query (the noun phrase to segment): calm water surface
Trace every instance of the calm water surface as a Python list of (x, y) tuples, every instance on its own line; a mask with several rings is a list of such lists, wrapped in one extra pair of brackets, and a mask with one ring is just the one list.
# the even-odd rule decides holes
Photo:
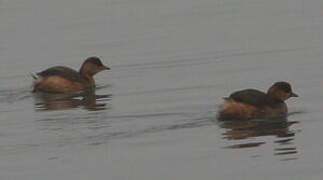
[[(100, 179), (123, 180), (188, 180), (207, 179), (232, 180), (323, 179), (323, 143), (322, 138), (323, 118), (323, 12), (323, 3), (319, 0), (199, 0), (94, 0), (90, 1), (82, 0), (47, 1), (41, 0), (0, 0), (0, 180), (53, 180), (62, 179), (77, 180)], [(215, 119), (217, 107), (225, 96), (236, 90), (250, 87), (266, 90), (274, 81), (290, 81), (300, 97), (288, 100), (290, 112), (288, 118), (231, 122), (221, 122)], [(78, 69), (87, 56), (98, 56), (113, 69), (96, 75), (97, 91), (70, 95), (30, 94), (32, 80), (29, 74), (56, 65), (63, 65)]]

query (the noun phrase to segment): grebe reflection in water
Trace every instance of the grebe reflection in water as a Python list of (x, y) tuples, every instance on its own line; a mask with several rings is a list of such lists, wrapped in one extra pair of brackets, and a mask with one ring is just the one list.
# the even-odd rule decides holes
[(74, 93), (55, 94), (49, 93), (39, 93), (35, 95), (36, 103), (35, 101), (36, 110), (40, 111), (51, 110), (64, 110), (76, 108), (83, 108), (91, 111), (95, 111), (107, 109), (106, 104), (106, 102), (110, 100), (111, 98), (111, 94), (101, 95), (97, 95), (94, 90), (89, 89), (85, 91)]
[[(268, 139), (262, 138), (263, 137), (271, 136), (275, 138), (274, 143), (279, 146), (274, 148), (274, 155), (289, 155), (298, 153), (297, 149), (294, 143), (294, 141), (296, 130), (291, 130), (290, 127), (294, 124), (298, 123), (298, 121), (293, 121), (289, 120), (286, 116), (274, 118), (235, 121), (236, 120), (228, 121), (220, 121), (220, 126), (227, 131), (223, 133), (223, 138), (228, 140), (231, 145), (224, 147), (228, 149), (232, 149), (255, 148), (261, 146), (267, 143)], [(232, 141), (234, 144), (232, 145)]]

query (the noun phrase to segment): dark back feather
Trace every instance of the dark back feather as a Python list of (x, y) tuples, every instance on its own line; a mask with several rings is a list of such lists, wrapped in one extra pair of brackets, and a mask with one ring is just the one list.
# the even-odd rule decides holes
[(262, 107), (267, 106), (274, 107), (284, 102), (278, 99), (275, 99), (269, 96), (265, 93), (258, 90), (252, 89), (245, 89), (247, 90), (243, 90), (235, 92), (232, 94), (231, 94), (229, 98), (234, 100), (235, 101), (251, 105), (258, 107)]
[(77, 82), (84, 83), (86, 81), (80, 74), (80, 73), (70, 68), (62, 66), (55, 66), (57, 67), (53, 67), (38, 73), (37, 74), (37, 75), (42, 77), (57, 76), (61, 77), (65, 79), (67, 79), (71, 81), (75, 81)]

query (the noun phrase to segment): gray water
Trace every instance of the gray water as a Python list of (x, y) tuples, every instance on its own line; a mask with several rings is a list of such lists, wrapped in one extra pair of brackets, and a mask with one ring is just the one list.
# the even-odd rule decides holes
[[(323, 146), (322, 135), (323, 121), (322, 116), (323, 100), (323, 1), (317, 0), (128, 0), (28, 0), (0, 0), (0, 180), (56, 180), (60, 179), (77, 180), (101, 179), (118, 180), (235, 180), (273, 180), (282, 179), (286, 180), (323, 179)], [(256, 88), (265, 91), (274, 81), (289, 81), (300, 97), (288, 100), (289, 115), (287, 120), (258, 120), (243, 122), (221, 122), (216, 119), (217, 106), (222, 103), (222, 98), (239, 89)], [(113, 70), (100, 73), (95, 78), (98, 85), (96, 92), (75, 97), (34, 94), (30, 93), (32, 81), (30, 74), (57, 65), (64, 65), (77, 69), (87, 56), (98, 56)]]

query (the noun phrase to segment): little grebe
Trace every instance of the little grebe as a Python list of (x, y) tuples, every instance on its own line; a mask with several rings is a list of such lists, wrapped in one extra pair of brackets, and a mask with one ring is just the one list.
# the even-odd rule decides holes
[(78, 72), (70, 68), (62, 66), (56, 66), (45, 70), (34, 75), (33, 78), (35, 79), (33, 87), (33, 92), (38, 92), (59, 93), (63, 93), (77, 91), (89, 88), (93, 88), (95, 86), (95, 82), (93, 76), (97, 73), (104, 70), (109, 70), (110, 68), (102, 64), (101, 60), (97, 57), (88, 57), (84, 62)]
[(275, 82), (269, 89), (266, 93), (253, 89), (249, 89), (238, 91), (233, 93), (228, 97), (223, 99), (226, 101), (221, 105), (220, 104), (218, 115), (217, 114), (218, 119), (223, 120), (229, 119), (236, 120), (250, 119), (259, 118), (270, 117), (280, 115), (285, 115), (288, 111), (287, 105), (284, 101), (291, 97), (298, 97), (298, 95), (293, 92), (290, 84), (286, 82)]

